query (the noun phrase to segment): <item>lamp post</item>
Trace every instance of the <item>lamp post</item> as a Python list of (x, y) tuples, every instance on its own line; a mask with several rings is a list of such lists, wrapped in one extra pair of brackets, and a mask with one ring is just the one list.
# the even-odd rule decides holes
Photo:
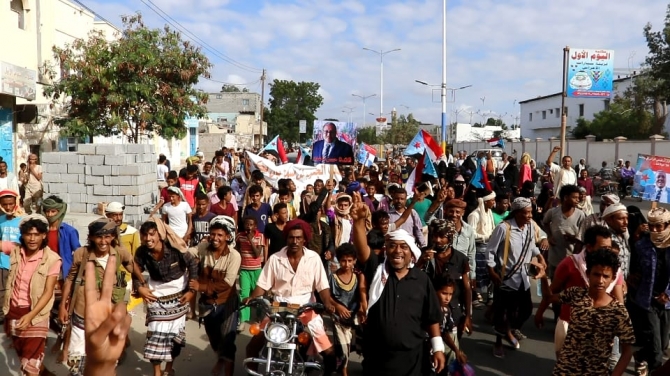
[(400, 51), (400, 48), (393, 49), (388, 51), (384, 51), (382, 50), (378, 51), (363, 47), (363, 50), (369, 51), (378, 54), (380, 57), (380, 110), (379, 114), (382, 119), (384, 114), (383, 109), (383, 60), (384, 56), (388, 54), (393, 52)]
[(352, 113), (354, 112), (354, 108), (352, 107), (344, 107), (348, 109), (346, 110), (342, 110), (343, 113), (348, 113), (348, 123), (351, 123), (352, 121)]
[(363, 101), (363, 127), (367, 126), (366, 125), (366, 113), (367, 115), (366, 108), (366, 99), (372, 97), (376, 96), (376, 94), (372, 94), (367, 96), (358, 95), (356, 94), (352, 94), (352, 96), (358, 97), (362, 99)]
[[(447, 91), (451, 91), (452, 95), (452, 102), (455, 102), (455, 93), (456, 91), (472, 87), (472, 85), (467, 85), (456, 88), (447, 88), (445, 83), (439, 85), (435, 84), (431, 84), (425, 81), (421, 80), (414, 80), (418, 83), (427, 86), (435, 87), (440, 86), (441, 88), (442, 115), (441, 133), (442, 140), (442, 146), (445, 153), (446, 153), (447, 133), (446, 131), (447, 127), (447, 116), (446, 112), (447, 104)], [(446, 71), (446, 65), (445, 67), (445, 73)], [(446, 81), (446, 77), (444, 80)], [(446, 56), (445, 59), (446, 62)]]

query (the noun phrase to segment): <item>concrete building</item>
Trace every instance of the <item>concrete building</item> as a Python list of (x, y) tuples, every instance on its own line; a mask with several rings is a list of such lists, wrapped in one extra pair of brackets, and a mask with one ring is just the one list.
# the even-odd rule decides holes
[[(533, 140), (537, 138), (547, 139), (551, 137), (560, 137), (561, 116), (560, 112), (562, 93), (558, 92), (553, 94), (541, 96), (535, 98), (524, 100), (519, 102), (520, 108), (520, 117), (521, 136)], [(566, 106), (568, 137), (570, 128), (576, 126), (577, 119), (584, 118), (587, 120), (592, 120), (595, 114), (608, 109), (613, 97), (604, 99), (590, 98), (571, 98), (567, 97), (565, 103)], [(624, 91), (634, 83), (633, 77), (618, 78), (614, 80), (614, 91), (613, 96), (623, 94)]]
[(77, 39), (87, 37), (88, 33), (97, 28), (105, 29), (109, 39), (113, 37), (114, 26), (102, 21), (95, 21), (95, 15), (83, 7), (68, 0), (9, 0), (0, 7), (0, 50), (8, 52), (0, 57), (0, 141), (0, 156), (7, 161), (10, 171), (17, 171), (16, 165), (26, 161), (29, 152), (39, 154), (46, 151), (67, 150), (82, 140), (64, 139), (59, 136), (58, 128), (53, 124), (53, 118), (62, 114), (60, 108), (49, 109), (49, 100), (43, 96), (43, 86), (50, 84), (46, 73), (46, 66), (58, 70), (58, 64), (54, 59), (52, 50), (53, 46), (63, 46)]
[(261, 97), (259, 93), (241, 92), (221, 92), (217, 93), (209, 93), (209, 99), (206, 105), (209, 121), (218, 125), (218, 128), (232, 128), (234, 133), (240, 135), (249, 135), (253, 136), (253, 145), (258, 146), (263, 146), (267, 140), (267, 123), (263, 122), (262, 127), (260, 122), (261, 112)]
[[(501, 126), (494, 126), (474, 127), (470, 124), (464, 123), (458, 123), (450, 125), (451, 134), (450, 139), (452, 143), (470, 142), (481, 141), (486, 141), (492, 138), (496, 132), (502, 131)], [(511, 139), (516, 140), (520, 139), (520, 130), (517, 126), (515, 129), (510, 129), (503, 131), (502, 136), (507, 139)]]

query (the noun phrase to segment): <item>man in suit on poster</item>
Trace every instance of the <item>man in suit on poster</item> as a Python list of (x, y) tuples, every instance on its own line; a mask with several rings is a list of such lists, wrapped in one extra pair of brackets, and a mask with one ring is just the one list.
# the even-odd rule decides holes
[(655, 201), (662, 203), (666, 203), (670, 202), (670, 189), (666, 185), (666, 172), (662, 171), (657, 171), (656, 174), (655, 184), (650, 184), (645, 186), (644, 190), (644, 194), (643, 198), (646, 200)]
[(353, 165), (354, 163), (353, 148), (347, 143), (342, 141), (337, 138), (337, 129), (335, 123), (329, 122), (324, 125), (323, 132), (323, 140), (316, 141), (313, 146), (312, 157), (314, 164), (330, 164)]

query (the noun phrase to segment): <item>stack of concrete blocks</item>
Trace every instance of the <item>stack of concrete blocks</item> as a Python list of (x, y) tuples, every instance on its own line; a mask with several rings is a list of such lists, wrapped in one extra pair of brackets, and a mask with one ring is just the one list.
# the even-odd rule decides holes
[(79, 144), (77, 152), (52, 152), (42, 153), (41, 160), (43, 171), (44, 198), (56, 194), (68, 204), (68, 213), (98, 214), (98, 203), (116, 201), (125, 205), (125, 221), (136, 226), (147, 218), (144, 209), (153, 205), (156, 201), (158, 193), (156, 174), (157, 157), (153, 151), (151, 145), (139, 144)]

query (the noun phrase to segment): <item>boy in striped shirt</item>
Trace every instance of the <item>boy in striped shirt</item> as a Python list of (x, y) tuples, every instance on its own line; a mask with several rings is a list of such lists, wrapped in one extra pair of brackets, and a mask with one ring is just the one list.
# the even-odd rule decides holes
[[(257, 219), (253, 216), (244, 216), (243, 221), (244, 231), (239, 233), (236, 238), (236, 248), (241, 256), (241, 263), (239, 279), (240, 289), (240, 296), (242, 300), (250, 296), (250, 294), (256, 287), (256, 283), (260, 275), (263, 264), (267, 256), (267, 244), (265, 236), (257, 229)], [(250, 312), (249, 308), (245, 308), (240, 313), (240, 324), (250, 321)]]

